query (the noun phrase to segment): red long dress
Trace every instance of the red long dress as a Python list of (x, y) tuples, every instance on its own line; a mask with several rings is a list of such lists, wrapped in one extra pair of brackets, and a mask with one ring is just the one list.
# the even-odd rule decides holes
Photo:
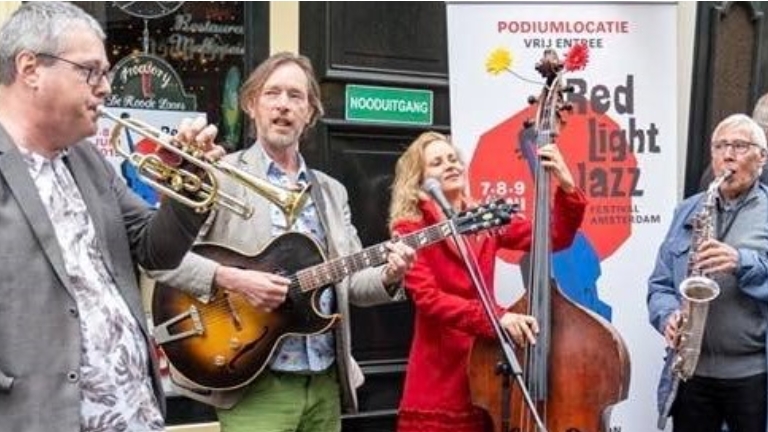
[[(399, 410), (398, 432), (482, 432), (486, 429), (484, 412), (472, 405), (467, 372), (469, 352), (474, 337), (494, 338), (494, 334), (459, 254), (450, 239), (418, 250), (414, 264), (405, 277), (405, 286), (415, 305), (415, 328), (407, 369), (404, 391)], [(493, 277), (496, 253), (499, 248), (528, 251), (531, 247), (531, 220), (516, 218), (500, 234), (469, 236), (469, 242), (476, 256), (481, 273), (493, 298)], [(582, 221), (586, 206), (586, 199), (581, 191), (568, 194), (558, 188), (555, 194), (555, 206), (552, 215), (552, 245), (555, 250), (570, 246)], [(406, 234), (436, 223), (442, 219), (439, 208), (430, 200), (419, 203), (424, 219), (396, 221), (392, 228), (399, 234)], [(496, 305), (496, 316), (500, 317), (506, 310)]]

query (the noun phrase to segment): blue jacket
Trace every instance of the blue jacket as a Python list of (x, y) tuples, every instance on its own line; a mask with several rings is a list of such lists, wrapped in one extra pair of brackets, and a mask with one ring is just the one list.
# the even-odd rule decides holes
[[(655, 267), (648, 281), (647, 303), (650, 322), (657, 331), (662, 334), (669, 316), (681, 307), (681, 298), (678, 288), (688, 273), (689, 250), (691, 245), (692, 227), (692, 218), (702, 209), (704, 192), (685, 199), (676, 209), (671, 225), (658, 252)], [(768, 254), (749, 249), (738, 248), (739, 260), (738, 267), (735, 274), (738, 279), (738, 286), (745, 294), (760, 301), (760, 308), (764, 317), (768, 320)], [(678, 382), (671, 374), (670, 369), (672, 357), (671, 350), (667, 348), (665, 363), (657, 391), (659, 416), (658, 425), (659, 429), (663, 429), (675, 398)], [(768, 194), (768, 187), (763, 184), (758, 184), (761, 193)]]

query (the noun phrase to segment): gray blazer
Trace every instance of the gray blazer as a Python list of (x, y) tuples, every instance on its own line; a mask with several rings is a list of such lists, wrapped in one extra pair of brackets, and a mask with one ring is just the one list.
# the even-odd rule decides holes
[[(363, 384), (363, 374), (351, 355), (351, 339), (349, 319), (349, 303), (362, 306), (384, 303), (394, 299), (381, 283), (381, 266), (361, 271), (345, 279), (335, 286), (337, 309), (343, 318), (334, 330), (336, 341), (336, 362), (341, 388), (343, 410), (353, 412), (357, 410), (357, 399), (355, 389)], [(248, 255), (254, 255), (264, 248), (272, 238), (271, 231), (270, 204), (265, 198), (230, 180), (220, 179), (223, 189), (253, 206), (254, 216), (247, 221), (229, 212), (221, 211), (213, 213), (200, 232), (199, 241), (219, 243)], [(347, 192), (341, 183), (322, 172), (314, 171), (316, 182), (312, 187), (322, 192), (326, 213), (319, 212), (328, 241), (329, 258), (348, 255), (362, 249), (357, 232), (352, 224)], [(178, 269), (168, 272), (149, 272), (150, 276), (166, 284), (183, 289), (194, 295), (204, 297), (210, 294), (214, 273), (218, 263), (189, 252)], [(247, 387), (231, 391), (214, 392), (197, 387), (171, 369), (171, 374), (176, 390), (189, 397), (220, 408), (230, 408), (238, 402)], [(263, 152), (250, 149), (225, 156), (226, 161), (255, 176), (264, 179), (268, 163)]]
[[(79, 366), (81, 362), (80, 319), (87, 318), (80, 315), (65, 268), (61, 250), (52, 225), (24, 160), (5, 130), (0, 126), (0, 259), (0, 431), (80, 431), (80, 397)], [(89, 210), (107, 267), (123, 297), (148, 339), (146, 315), (142, 308), (134, 263), (150, 268), (174, 268), (190, 246), (204, 218), (173, 204), (155, 212), (130, 190), (91, 143), (83, 142), (69, 148), (68, 164)], [(165, 406), (153, 355), (152, 364), (154, 389), (158, 400)]]

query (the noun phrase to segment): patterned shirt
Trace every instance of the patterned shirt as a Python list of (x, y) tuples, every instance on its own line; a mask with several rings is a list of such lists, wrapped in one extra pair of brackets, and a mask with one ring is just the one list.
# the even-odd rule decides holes
[[(301, 336), (287, 336), (281, 341), (271, 362), (272, 370), (303, 373), (318, 372), (329, 368), (335, 359), (334, 342), (334, 336), (332, 332), (327, 332), (319, 335)], [(319, 218), (317, 207), (313, 200), (309, 199), (292, 227), (287, 227), (285, 218), (281, 210), (274, 203), (270, 206), (272, 229), (272, 236), (277, 236), (288, 231), (300, 232), (308, 235), (312, 238), (327, 252), (326, 235)], [(268, 165), (266, 177), (270, 183), (286, 188), (297, 183), (303, 185), (308, 184), (307, 166), (299, 154), (300, 166), (296, 182), (264, 153)], [(332, 289), (325, 289), (319, 299), (320, 312), (328, 314), (332, 313), (334, 304), (334, 293)], [(260, 146), (254, 145), (254, 151), (264, 151)]]
[(22, 153), (54, 228), (63, 255), (65, 267), (72, 287), (80, 318), (82, 352), (80, 370), (81, 402), (81, 432), (134, 431), (163, 431), (164, 421), (151, 386), (147, 347), (138, 323), (127, 306), (105, 264), (87, 207), (73, 178), (64, 162), (65, 153), (50, 159), (23, 149)]

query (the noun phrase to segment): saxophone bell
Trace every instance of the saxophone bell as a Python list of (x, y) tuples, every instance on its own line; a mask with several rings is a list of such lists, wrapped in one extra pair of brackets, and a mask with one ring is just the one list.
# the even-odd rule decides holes
[(684, 304), (678, 324), (678, 332), (675, 356), (672, 368), (673, 373), (680, 379), (685, 381), (693, 375), (698, 362), (710, 302), (719, 296), (721, 290), (718, 284), (713, 279), (703, 276), (692, 276), (685, 279), (681, 284), (679, 290), (684, 300)]
[(681, 284), (679, 289), (682, 297), (689, 302), (701, 304), (710, 302), (720, 294), (720, 289), (718, 284), (713, 280), (707, 277), (701, 276), (693, 276), (685, 279)]

